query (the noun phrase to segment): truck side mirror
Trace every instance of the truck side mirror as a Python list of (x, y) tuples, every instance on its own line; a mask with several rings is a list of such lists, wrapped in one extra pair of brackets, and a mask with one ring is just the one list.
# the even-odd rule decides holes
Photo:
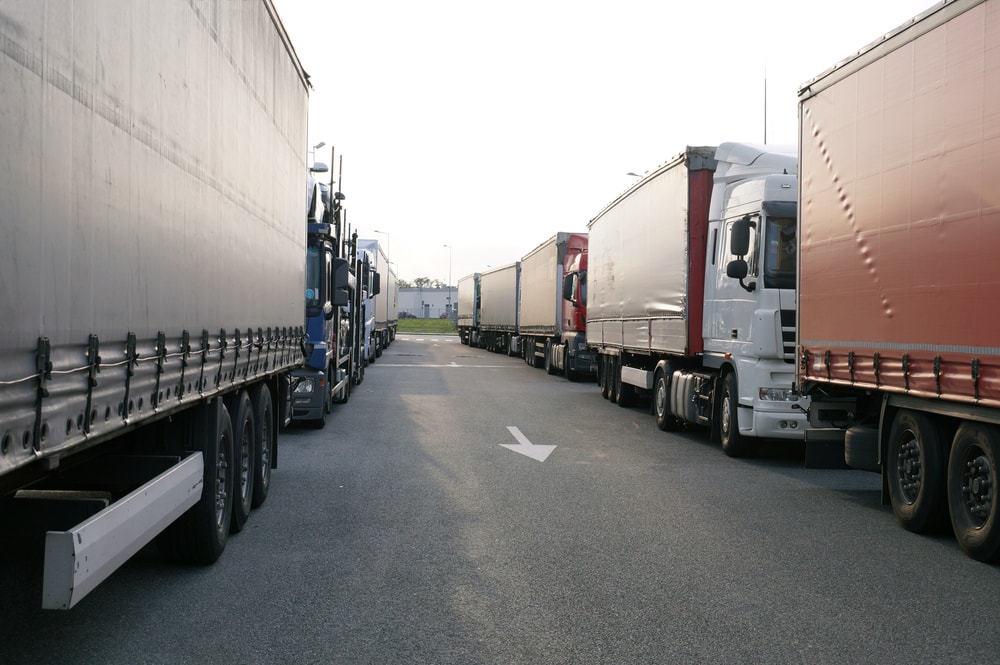
[(562, 288), (562, 298), (565, 300), (574, 301), (574, 294), (575, 288), (574, 279), (575, 273), (569, 273), (564, 276)]
[(727, 265), (727, 275), (728, 277), (741, 280), (746, 278), (749, 271), (747, 262), (743, 259), (737, 259), (729, 262)]
[(737, 256), (745, 256), (749, 250), (750, 242), (751, 222), (749, 216), (744, 216), (743, 218), (733, 223), (731, 231), (730, 242), (730, 253)]
[[(334, 306), (345, 306), (349, 304), (349, 295), (348, 291), (350, 283), (350, 279), (349, 262), (345, 258), (338, 257), (334, 259), (333, 281), (334, 281), (331, 301)], [(332, 313), (327, 318), (332, 318)]]
[(749, 292), (753, 292), (756, 286), (756, 282), (745, 283), (744, 280), (747, 276), (749, 272), (748, 262), (743, 259), (737, 259), (730, 261), (727, 265), (727, 276), (731, 278), (738, 279), (740, 286)]

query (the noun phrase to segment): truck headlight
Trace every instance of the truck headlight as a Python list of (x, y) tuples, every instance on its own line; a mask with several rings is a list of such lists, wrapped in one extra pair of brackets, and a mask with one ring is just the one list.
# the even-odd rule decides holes
[(797, 402), (799, 399), (799, 395), (794, 389), (770, 388), (760, 388), (759, 393), (759, 399), (763, 401), (782, 401)]
[(293, 394), (300, 395), (306, 395), (312, 393), (314, 389), (314, 382), (312, 378), (300, 378), (298, 380), (293, 388)]

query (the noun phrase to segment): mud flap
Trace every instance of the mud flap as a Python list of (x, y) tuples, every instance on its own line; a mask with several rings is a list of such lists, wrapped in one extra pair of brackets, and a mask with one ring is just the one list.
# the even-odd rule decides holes
[(818, 430), (806, 430), (805, 435), (805, 467), (820, 469), (848, 469), (844, 455), (845, 450), (844, 437), (844, 431), (839, 429), (820, 429)]

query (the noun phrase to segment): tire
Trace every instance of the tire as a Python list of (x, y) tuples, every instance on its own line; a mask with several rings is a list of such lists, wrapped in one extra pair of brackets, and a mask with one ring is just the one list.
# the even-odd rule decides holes
[(598, 361), (599, 368), (598, 381), (601, 391), (601, 395), (605, 400), (610, 399), (610, 394), (609, 367), (608, 356), (604, 355), (600, 355)]
[(652, 408), (656, 421), (657, 428), (663, 431), (668, 431), (675, 430), (677, 422), (675, 417), (670, 413), (669, 406), (670, 385), (667, 380), (666, 372), (658, 370), (655, 374), (652, 402)]
[(722, 384), (718, 410), (719, 418), (720, 441), (724, 452), (727, 456), (737, 458), (747, 456), (751, 451), (751, 447), (745, 438), (740, 435), (738, 424), (738, 398), (737, 385), (735, 373), (729, 371), (724, 378)]
[(270, 390), (266, 384), (262, 382), (253, 388), (250, 393), (254, 413), (255, 429), (256, 458), (253, 489), (252, 508), (258, 508), (263, 504), (267, 497), (271, 480), (272, 467), (274, 463), (277, 443), (277, 430), (275, 426), (273, 399)]
[(256, 473), (255, 467), (258, 455), (256, 448), (257, 428), (255, 423), (253, 406), (249, 395), (242, 390), (233, 400), (230, 412), (232, 419), (234, 461), (233, 488), (234, 493), (233, 514), (230, 526), (231, 532), (236, 533), (242, 530), (249, 518), (252, 509), (254, 482)]
[(627, 408), (635, 405), (637, 398), (636, 390), (634, 386), (621, 380), (621, 370), (620, 365), (616, 373), (617, 381), (617, 403), (620, 407)]
[(955, 435), (950, 452), (947, 476), (948, 503), (951, 521), (957, 539), (963, 551), (973, 559), (990, 563), (1000, 561), (1000, 503), (997, 499), (998, 465), (1000, 458), (1000, 430), (995, 426), (978, 423), (966, 422), (961, 425)]
[(938, 530), (944, 523), (946, 516), (945, 486), (946, 482), (945, 463), (938, 429), (932, 419), (923, 413), (901, 409), (896, 415), (891, 427), (886, 458), (886, 473), (891, 503), (896, 518), (905, 529), (919, 533), (924, 533)]
[(203, 453), (204, 468), (202, 496), (197, 503), (160, 534), (157, 541), (161, 551), (167, 558), (182, 562), (206, 565), (215, 562), (224, 550), (229, 535), (233, 509), (233, 432), (228, 410), (219, 398), (197, 408), (197, 412), (192, 419), (191, 446)]
[(546, 340), (545, 347), (544, 366), (545, 370), (548, 375), (553, 375), (557, 373), (557, 369), (552, 361), (552, 343)]
[(618, 403), (621, 389), (620, 357), (611, 356), (608, 363), (610, 370), (610, 388), (609, 400), (616, 404)]

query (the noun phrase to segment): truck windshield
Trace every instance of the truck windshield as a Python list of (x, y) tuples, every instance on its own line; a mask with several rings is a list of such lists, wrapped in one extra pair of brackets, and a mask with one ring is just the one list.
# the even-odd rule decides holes
[(311, 247), (307, 249), (306, 268), (306, 282), (305, 297), (307, 310), (314, 310), (320, 307), (322, 295), (321, 290), (322, 269), (319, 248)]
[(791, 289), (796, 288), (796, 258), (797, 254), (796, 233), (796, 219), (786, 217), (768, 217), (766, 223), (765, 239), (766, 245), (764, 272), (764, 285), (768, 288)]

